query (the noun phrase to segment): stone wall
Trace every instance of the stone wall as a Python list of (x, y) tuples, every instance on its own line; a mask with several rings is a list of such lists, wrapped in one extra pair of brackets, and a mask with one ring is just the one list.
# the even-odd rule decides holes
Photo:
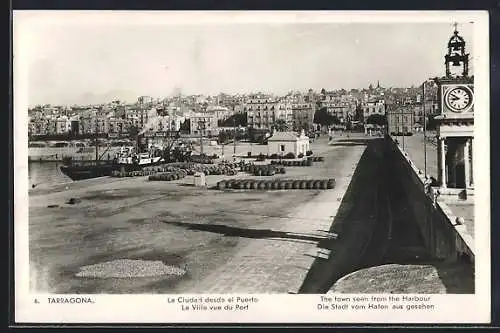
[(455, 225), (456, 218), (448, 207), (444, 202), (438, 201), (434, 202), (432, 195), (428, 194), (424, 185), (425, 174), (416, 167), (409, 157), (391, 137), (387, 135), (386, 140), (387, 157), (391, 159), (388, 164), (392, 170), (392, 180), (401, 182), (404, 188), (409, 202), (408, 206), (418, 224), (428, 250), (432, 256), (442, 259), (455, 260), (465, 257), (474, 262), (474, 248), (473, 239), (467, 232), (464, 225)]

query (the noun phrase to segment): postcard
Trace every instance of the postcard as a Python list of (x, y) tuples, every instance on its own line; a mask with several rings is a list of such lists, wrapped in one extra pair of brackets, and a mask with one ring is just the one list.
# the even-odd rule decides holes
[(18, 324), (101, 323), (167, 324), (186, 323), (382, 323), (489, 323), (490, 317), (489, 36), (487, 11), (388, 12), (281, 11), (174, 12), (152, 11), (13, 11), (14, 159), (15, 319)]

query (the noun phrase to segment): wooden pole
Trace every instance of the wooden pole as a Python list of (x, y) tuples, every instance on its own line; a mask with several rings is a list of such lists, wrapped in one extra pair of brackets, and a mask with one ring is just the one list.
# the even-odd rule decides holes
[(233, 128), (234, 132), (233, 143), (233, 155), (236, 155), (236, 130), (235, 123), (235, 119), (233, 116)]

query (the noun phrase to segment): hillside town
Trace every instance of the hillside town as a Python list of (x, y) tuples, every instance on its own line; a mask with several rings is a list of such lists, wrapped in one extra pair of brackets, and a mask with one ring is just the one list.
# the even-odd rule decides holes
[(193, 95), (185, 96), (181, 94), (163, 99), (146, 96), (139, 97), (136, 102), (128, 103), (119, 100), (97, 105), (36, 105), (29, 109), (29, 126), (28, 131), (30, 140), (83, 138), (96, 135), (105, 138), (119, 138), (133, 136), (142, 130), (146, 136), (163, 135), (169, 132), (180, 132), (185, 135), (192, 136), (217, 137), (223, 130), (235, 128), (268, 131), (274, 129), (278, 131), (296, 131), (305, 130), (308, 134), (325, 128), (358, 129), (371, 125), (385, 125), (387, 113), (404, 108), (410, 115), (408, 132), (412, 132), (423, 126), (424, 121), (423, 110), (425, 106), (427, 116), (435, 115), (437, 108), (436, 87), (431, 87), (426, 93), (424, 104), (421, 86), (404, 88), (385, 88), (378, 82), (366, 88), (346, 90), (342, 89), (329, 91), (325, 90), (292, 91), (284, 96), (263, 93), (239, 94), (232, 95), (221, 93), (215, 96)]

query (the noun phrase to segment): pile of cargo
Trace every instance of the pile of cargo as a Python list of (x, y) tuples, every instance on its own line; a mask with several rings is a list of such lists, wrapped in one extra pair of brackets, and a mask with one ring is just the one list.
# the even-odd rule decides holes
[(312, 166), (313, 162), (310, 160), (296, 160), (292, 161), (286, 160), (278, 160), (276, 161), (274, 160), (270, 162), (272, 166), (273, 165), (293, 166)]
[(193, 164), (188, 167), (184, 168), (188, 175), (193, 175), (197, 172), (202, 172), (206, 175), (236, 175), (237, 171), (235, 167), (231, 165), (226, 164), (210, 165), (197, 164)]
[(162, 172), (170, 172), (178, 170), (186, 163), (182, 162), (177, 162), (179, 163), (174, 163), (162, 164), (155, 166), (151, 166), (145, 167), (142, 169), (143, 171)]
[(328, 179), (299, 180), (287, 179), (261, 180), (249, 179), (236, 180), (238, 179), (223, 180), (217, 183), (216, 188), (220, 190), (227, 189), (273, 190), (287, 190), (291, 189), (298, 190), (298, 189), (302, 190), (319, 189), (323, 190), (332, 189), (335, 187), (335, 178), (330, 178)]
[(311, 156), (307, 157), (308, 162), (310, 159), (313, 162), (324, 162), (324, 157), (320, 156)]
[(241, 166), (241, 171), (247, 172), (256, 176), (273, 176), (278, 173), (285, 174), (286, 172), (285, 168), (274, 165), (261, 165), (248, 164)]
[(111, 173), (111, 176), (120, 178), (127, 177), (137, 177), (153, 175), (157, 173), (156, 171), (142, 170), (130, 171), (126, 172), (126, 171), (113, 170)]
[(171, 172), (158, 173), (153, 175), (150, 175), (148, 178), (149, 181), (170, 181), (182, 179), (188, 174), (185, 170), (179, 169), (179, 170)]
[(150, 169), (159, 172), (170, 172), (181, 169), (186, 171), (187, 175), (193, 175), (197, 172), (202, 172), (208, 175), (236, 175), (237, 173), (236, 169), (240, 166), (236, 163), (225, 163), (206, 165), (208, 164), (189, 162), (178, 162), (174, 163), (163, 164), (158, 166), (143, 168), (146, 169)]
[[(237, 174), (237, 169), (241, 165), (238, 163), (232, 163), (208, 164), (188, 162), (177, 162), (173, 163), (168, 163), (144, 167), (142, 170), (126, 172), (116, 170), (112, 172), (111, 177), (128, 177), (151, 176), (159, 176), (156, 178), (165, 178), (166, 175), (170, 173), (176, 173), (181, 170), (186, 175), (193, 175), (197, 172), (202, 172), (206, 175), (225, 175), (232, 176)], [(153, 181), (157, 179), (149, 179)]]
[(312, 166), (314, 161), (315, 162), (324, 162), (324, 157), (316, 156), (311, 156), (306, 159), (300, 160), (292, 160), (294, 161), (281, 159), (279, 160), (273, 160), (269, 163), (272, 165), (296, 166)]
[(218, 158), (217, 157), (217, 155), (210, 156), (204, 155), (192, 155), (189, 157), (189, 161), (191, 162), (203, 164), (214, 164), (214, 159)]

